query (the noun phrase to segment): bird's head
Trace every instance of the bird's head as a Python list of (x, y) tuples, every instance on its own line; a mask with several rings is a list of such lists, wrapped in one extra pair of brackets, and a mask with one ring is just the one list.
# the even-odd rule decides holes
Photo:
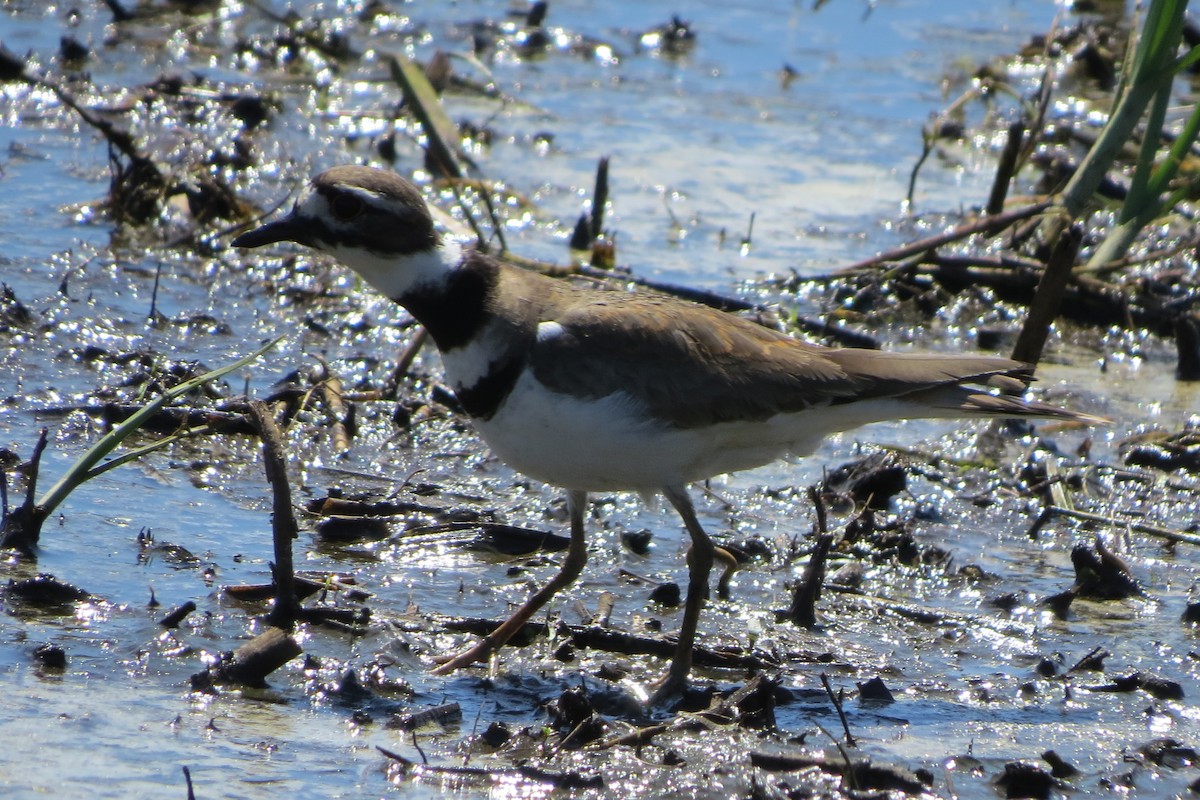
[(312, 179), (286, 215), (240, 235), (232, 241), (234, 247), (253, 248), (281, 242), (294, 242), (330, 254), (391, 296), (405, 264), (411, 261), (426, 261), (438, 253), (440, 240), (428, 208), (418, 189), (408, 181), (391, 171), (361, 166), (338, 166), (321, 173)]

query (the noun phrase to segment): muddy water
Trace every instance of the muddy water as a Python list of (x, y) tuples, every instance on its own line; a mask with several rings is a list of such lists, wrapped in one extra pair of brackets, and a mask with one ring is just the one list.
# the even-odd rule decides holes
[[(747, 752), (806, 753), (828, 747), (840, 724), (818, 689), (821, 671), (842, 689), (879, 675), (897, 698), (887, 706), (847, 700), (848, 723), (870, 758), (933, 773), (933, 794), (990, 797), (1004, 764), (1052, 749), (1079, 768), (1076, 793), (1174, 794), (1196, 777), (1192, 769), (1148, 763), (1135, 749), (1162, 736), (1197, 746), (1195, 636), (1178, 621), (1196, 580), (1194, 549), (1169, 550), (1138, 532), (1051, 524), (1035, 542), (1025, 537), (1039, 506), (1015, 491), (1014, 471), (1035, 447), (1032, 436), (987, 438), (979, 425), (891, 424), (844, 436), (807, 461), (716, 480), (700, 503), (704, 523), (724, 541), (760, 540), (771, 555), (738, 575), (732, 603), (714, 603), (701, 626), (703, 639), (783, 655), (781, 678), (794, 700), (778, 709), (778, 737), (722, 729), (664, 737), (658, 747), (552, 754), (539, 764), (605, 778), (604, 796), (747, 796), (753, 781), (777, 791), (823, 784), (815, 775), (756, 773)], [(485, 558), (445, 536), (330, 546), (307, 532), (297, 544), (299, 568), (351, 575), (370, 592), (375, 624), (359, 636), (312, 629), (300, 636), (307, 655), (276, 674), (267, 693), (190, 694), (187, 678), (258, 630), (253, 608), (224, 599), (222, 586), (268, 580), (270, 502), (254, 446), (232, 437), (178, 447), (101, 476), (74, 493), (46, 529), (37, 565), (8, 562), (10, 579), (45, 571), (88, 590), (94, 599), (52, 610), (27, 608), (7, 597), (0, 621), (0, 785), (5, 795), (183, 796), (182, 765), (190, 769), (200, 797), (535, 796), (545, 788), (522, 780), (473, 781), (391, 776), (377, 746), (436, 764), (463, 764), (473, 735), (495, 722), (539, 731), (543, 704), (574, 684), (612, 693), (593, 673), (616, 656), (586, 652), (564, 666), (544, 643), (505, 654), (498, 676), (429, 677), (427, 655), (462, 643), (409, 624), (420, 612), (497, 618), (553, 571), (551, 560)], [(547, 25), (558, 46), (532, 57), (502, 47), (481, 66), (455, 62), (465, 77), (494, 80), (509, 102), (452, 92), (445, 101), (451, 117), (490, 125), (493, 142), (474, 153), (485, 175), (531, 201), (506, 227), (510, 247), (521, 255), (561, 262), (599, 156), (610, 155), (618, 260), (640, 275), (737, 294), (765, 275), (822, 272), (918, 234), (987, 194), (990, 161), (974, 151), (934, 158), (918, 182), (915, 220), (901, 208), (923, 123), (977, 66), (1049, 29), (1054, 3), (834, 2), (816, 10), (794, 4), (690, 3), (696, 44), (671, 54), (640, 35), (681, 10), (667, 3), (553, 3)], [(357, 286), (344, 270), (287, 255), (251, 260), (218, 247), (212, 255), (164, 244), (191, 229), (186, 213), (175, 208), (152, 233), (116, 232), (96, 207), (108, 183), (105, 145), (43, 92), (0, 84), (0, 275), (35, 317), (0, 333), (0, 444), (27, 457), (39, 427), (51, 429), (44, 474), (53, 478), (96, 436), (97, 421), (71, 409), (169, 359), (224, 364), (279, 332), (291, 334), (268, 359), (228, 381), (261, 397), (290, 372), (326, 358), (348, 386), (379, 382), (410, 334), (401, 313)], [(252, 4), (146, 5), (142, 18), (116, 26), (100, 5), (83, 10), (31, 1), (4, 3), (0, 20), (3, 45), (59, 77), (58, 40), (66, 33), (92, 48), (78, 91), (171, 160), (210, 147), (229, 149), (240, 127), (224, 105), (198, 93), (195, 119), (168, 119), (141, 87), (165, 75), (206, 76), (205, 93), (269, 92), (273, 120), (245, 136), (257, 168), (229, 176), (244, 197), (269, 207), (315, 169), (372, 158), (398, 94), (386, 77), (385, 50), (427, 59), (436, 48), (465, 54), (476, 21), (505, 19), (500, 3), (393, 4), (367, 22), (361, 4), (296, 3), (304, 19), (340, 20), (357, 55), (337, 65), (307, 53), (293, 61), (269, 55), (279, 25)], [(1194, 480), (1120, 474), (1119, 440), (1158, 425), (1173, 431), (1200, 405), (1195, 389), (1171, 380), (1171, 348), (1155, 340), (1090, 333), (1058, 339), (1041, 387), (1050, 395), (1119, 420), (1104, 432), (1042, 431), (1101, 509), (1136, 510), (1154, 524), (1183, 530), (1197, 521)], [(336, 453), (318, 412), (303, 417), (287, 433), (299, 501), (329, 491), (391, 493), (401, 478), (433, 487), (432, 504), (492, 512), (510, 523), (557, 530), (564, 524), (555, 494), (494, 463), (461, 423), (441, 410), (398, 431), (390, 403), (362, 402), (353, 449)], [(921, 469), (894, 507), (924, 549), (942, 548), (944, 560), (862, 559), (862, 592), (825, 596), (821, 628), (810, 634), (773, 621), (800, 567), (783, 557), (813, 524), (803, 491), (830, 468), (882, 445), (908, 450)], [(651, 636), (656, 619), (670, 632), (679, 616), (646, 601), (653, 582), (683, 579), (682, 537), (669, 510), (620, 495), (599, 502), (589, 571), (552, 613), (577, 623), (607, 590), (619, 596), (612, 624)], [(1118, 603), (1081, 603), (1059, 620), (1039, 601), (1071, 585), (1070, 547), (1100, 532), (1130, 560), (1147, 597)], [(971, 347), (978, 322), (1003, 312), (961, 310), (928, 325), (875, 330), (894, 346)], [(1182, 684), (1184, 700), (1086, 690), (1137, 671)], [(394, 713), (457, 701), (462, 719), (411, 734), (385, 725)], [(339, 689), (348, 668), (364, 674), (373, 661), (412, 690), (357, 694)], [(1104, 671), (1056, 677), (1097, 646), (1112, 652)], [(177, 633), (163, 633), (156, 620), (188, 599), (200, 607)], [(420, 175), (419, 147), (401, 130), (396, 168)], [(65, 671), (36, 666), (34, 649), (49, 642), (66, 650)], [(621, 545), (622, 532), (652, 531), (650, 554), (638, 557)], [(636, 682), (654, 679), (662, 663), (622, 658)], [(474, 754), (470, 765), (502, 768), (516, 757)], [(311, 305), (284, 291), (298, 286), (333, 296)], [(996, 473), (961, 465), (987, 456), (1001, 465)], [(811, 291), (799, 300), (805, 314), (827, 305)], [(416, 373), (436, 377), (436, 357), (424, 354)], [(935, 621), (913, 621), (901, 607), (935, 611)], [(717, 670), (703, 676), (731, 686), (743, 676)], [(1091, 436), (1090, 462), (1069, 455)], [(1008, 612), (990, 602), (1007, 594), (1017, 601)], [(152, 296), (165, 322), (149, 324)], [(428, 380), (408, 388), (427, 399)]]

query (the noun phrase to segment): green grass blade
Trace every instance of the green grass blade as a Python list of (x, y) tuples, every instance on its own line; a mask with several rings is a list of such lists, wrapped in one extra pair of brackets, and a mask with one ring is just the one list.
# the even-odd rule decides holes
[(278, 337), (258, 350), (234, 362), (184, 382), (163, 392), (159, 397), (139, 410), (99, 439), (39, 500), (37, 504), (43, 514), (48, 515), (78, 486), (90, 478), (97, 464), (123, 441), (135, 432), (148, 419), (172, 400), (251, 363), (278, 344), (285, 337)]
[(1200, 46), (1196, 46), (1177, 61), (1174, 67), (1175, 73), (1181, 73), (1191, 69), (1197, 62), (1200, 62)]
[(1167, 188), (1170, 181), (1174, 179), (1184, 159), (1190, 151), (1200, 133), (1200, 104), (1193, 110), (1172, 145), (1166, 156), (1154, 171), (1148, 183), (1148, 189), (1158, 195), (1162, 194)]
[(125, 451), (118, 456), (103, 462), (87, 471), (81, 483), (92, 479), (112, 469), (140, 458), (148, 454), (180, 441), (210, 432), (212, 428), (207, 425), (185, 429), (156, 440), (140, 447)]
[(1151, 188), (1156, 156), (1158, 152), (1161, 132), (1170, 100), (1170, 84), (1168, 83), (1156, 93), (1150, 103), (1143, 137), (1130, 187), (1123, 204), (1120, 220), (1127, 221), (1140, 215), (1145, 208), (1158, 201), (1158, 193)]

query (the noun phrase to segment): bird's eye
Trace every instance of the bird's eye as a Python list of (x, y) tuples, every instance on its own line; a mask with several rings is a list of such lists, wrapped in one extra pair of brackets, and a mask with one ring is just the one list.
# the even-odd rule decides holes
[(361, 214), (365, 206), (364, 201), (359, 197), (349, 194), (339, 194), (334, 196), (331, 202), (331, 211), (335, 218), (341, 221), (349, 221)]

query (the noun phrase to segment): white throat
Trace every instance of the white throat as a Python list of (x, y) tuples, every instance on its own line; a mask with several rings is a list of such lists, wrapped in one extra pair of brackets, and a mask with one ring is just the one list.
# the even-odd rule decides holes
[(451, 273), (459, 267), (463, 256), (463, 248), (460, 242), (444, 236), (438, 246), (432, 250), (403, 256), (381, 256), (362, 248), (342, 246), (331, 248), (328, 252), (340, 262), (354, 271), (377, 290), (389, 298), (394, 300), (421, 286), (439, 286), (444, 284)]

